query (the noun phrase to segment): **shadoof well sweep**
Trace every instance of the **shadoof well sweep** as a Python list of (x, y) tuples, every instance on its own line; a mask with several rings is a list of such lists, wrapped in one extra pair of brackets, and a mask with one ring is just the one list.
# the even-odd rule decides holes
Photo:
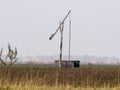
[(49, 38), (49, 40), (52, 40), (55, 35), (56, 35), (59, 30), (60, 32), (60, 37), (61, 35), (60, 44), (60, 49), (59, 60), (55, 60), (56, 65), (60, 68), (63, 67), (80, 67), (80, 61), (78, 60), (72, 60), (72, 62), (70, 57), (71, 55), (71, 21), (69, 17), (69, 50), (68, 59), (69, 60), (62, 60), (62, 56), (63, 46), (63, 37), (64, 23), (65, 21), (68, 17), (69, 15), (70, 17), (71, 10), (69, 10), (69, 11), (65, 17), (62, 21), (63, 22), (59, 22), (59, 25), (56, 31), (52, 34), (51, 35)]

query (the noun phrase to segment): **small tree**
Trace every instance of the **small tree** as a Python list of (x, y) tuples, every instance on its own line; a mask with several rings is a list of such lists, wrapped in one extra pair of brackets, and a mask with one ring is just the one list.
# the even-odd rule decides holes
[(8, 53), (6, 58), (9, 58), (10, 62), (9, 66), (10, 64), (10, 66), (14, 65), (14, 63), (18, 60), (17, 55), (17, 48), (14, 49), (16, 50), (12, 50), (10, 44), (8, 44)]
[[(3, 48), (1, 49), (0, 54), (0, 61), (2, 66), (13, 66), (18, 59), (17, 56), (17, 48), (14, 49), (16, 50), (11, 49), (11, 47), (9, 43), (8, 45), (8, 54), (7, 54), (5, 59), (2, 59), (2, 56)], [(9, 63), (6, 61), (9, 60)]]
[(3, 47), (0, 52), (0, 61), (2, 66), (7, 66), (5, 61), (7, 60), (4, 61), (4, 59), (2, 59)]

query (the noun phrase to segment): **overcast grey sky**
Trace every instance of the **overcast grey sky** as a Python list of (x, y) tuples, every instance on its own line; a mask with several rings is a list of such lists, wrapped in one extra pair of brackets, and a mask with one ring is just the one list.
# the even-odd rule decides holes
[[(71, 10), (72, 30), (72, 44), (71, 51), (72, 55), (81, 55), (88, 54), (86, 55), (108, 56), (116, 56), (120, 58), (120, 40), (119, 42), (120, 36), (120, 0), (0, 0), (0, 48), (4, 47), (6, 49), (8, 41), (14, 48), (15, 45), (18, 49), (18, 51), (20, 56), (35, 55), (55, 55), (59, 54), (59, 41), (60, 37), (59, 33), (56, 35), (52, 41), (47, 40), (51, 34), (54, 33), (59, 24), (59, 20), (62, 20), (69, 10)], [(67, 55), (68, 53), (68, 18), (65, 23), (64, 36), (64, 48), (63, 53)]]

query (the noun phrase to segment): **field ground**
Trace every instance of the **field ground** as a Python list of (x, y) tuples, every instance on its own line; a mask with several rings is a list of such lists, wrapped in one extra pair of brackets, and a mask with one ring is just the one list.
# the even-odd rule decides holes
[(113, 88), (109, 87), (105, 86), (107, 87), (100, 87), (102, 88), (98, 87), (75, 87), (67, 85), (65, 86), (50, 86), (44, 85), (40, 86), (28, 85), (22, 86), (24, 85), (9, 85), (11, 86), (7, 85), (9, 86), (2, 86), (1, 85), (0, 90), (120, 90), (120, 87), (118, 86)]
[(61, 68), (61, 69), (53, 67), (49, 67), (31, 66), (25, 66), (5, 67), (0, 67), (0, 90), (120, 90), (120, 86), (119, 88), (120, 82), (120, 66), (112, 66), (114, 65), (108, 66), (97, 66), (99, 65), (93, 66), (85, 66), (85, 65), (78, 68)]

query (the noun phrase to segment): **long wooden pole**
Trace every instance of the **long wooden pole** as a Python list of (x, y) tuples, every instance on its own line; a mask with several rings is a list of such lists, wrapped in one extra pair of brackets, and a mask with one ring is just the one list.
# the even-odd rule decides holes
[(55, 33), (50, 36), (49, 39), (50, 40), (54, 37), (61, 27), (61, 26), (64, 22), (71, 12), (71, 11), (70, 9), (68, 13), (59, 25), (59, 26), (55, 32)]

